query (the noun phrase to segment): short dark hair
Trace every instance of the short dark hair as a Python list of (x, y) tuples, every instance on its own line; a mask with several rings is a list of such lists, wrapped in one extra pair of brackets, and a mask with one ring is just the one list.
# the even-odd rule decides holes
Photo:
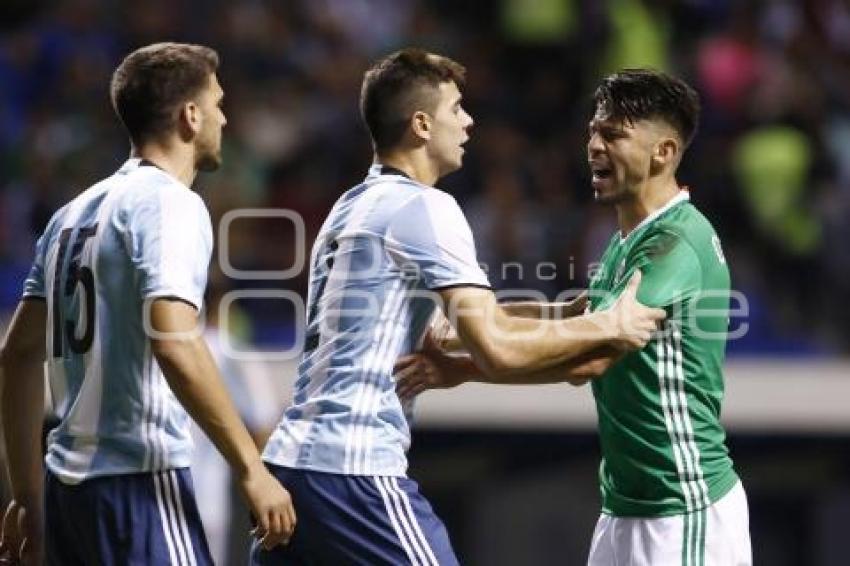
[(659, 71), (650, 69), (627, 69), (607, 76), (596, 90), (595, 99), (597, 105), (610, 119), (632, 122), (645, 119), (662, 119), (675, 129), (687, 147), (691, 142), (696, 132), (700, 113), (700, 103), (698, 93), (682, 80)]
[(218, 70), (219, 56), (213, 49), (198, 45), (178, 43), (157, 43), (140, 48), (127, 55), (113, 74), (110, 87), (110, 96), (114, 110), (124, 125), (133, 143), (138, 144), (158, 137), (173, 130), (176, 118), (176, 109), (185, 102), (192, 99), (208, 85), (209, 76)]
[(361, 115), (371, 135), (376, 151), (387, 150), (400, 142), (413, 113), (419, 110), (433, 113), (438, 102), (437, 91), (441, 83), (453, 81), (460, 88), (464, 85), (466, 69), (460, 64), (446, 57), (434, 54), (418, 48), (406, 48), (391, 54), (377, 62), (365, 73), (361, 89), (360, 106)]

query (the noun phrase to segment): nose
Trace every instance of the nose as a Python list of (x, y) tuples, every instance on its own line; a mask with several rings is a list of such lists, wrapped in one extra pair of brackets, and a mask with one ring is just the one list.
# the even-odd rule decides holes
[(590, 134), (590, 137), (587, 144), (588, 155), (591, 157), (603, 151), (604, 147), (601, 137), (598, 133), (595, 132)]
[(471, 129), (474, 125), (474, 120), (470, 114), (468, 112), (464, 111), (465, 120), (465, 124), (464, 129), (467, 130)]

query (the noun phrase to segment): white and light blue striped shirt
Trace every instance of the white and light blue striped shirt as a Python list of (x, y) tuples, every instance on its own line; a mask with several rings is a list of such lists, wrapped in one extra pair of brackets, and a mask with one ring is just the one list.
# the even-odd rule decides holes
[(453, 196), (411, 180), (397, 170), (374, 164), (364, 182), (346, 192), (334, 205), (312, 249), (305, 351), (299, 366), (293, 401), (266, 446), (263, 459), (277, 465), (343, 474), (405, 476), (407, 468), (406, 451), (410, 444), (409, 415), (396, 395), (392, 369), (397, 358), (414, 350), (434, 312), (433, 290), (459, 285), (490, 286), (487, 278), (477, 262), (471, 229)]
[(189, 467), (191, 446), (188, 415), (173, 395), (153, 357), (144, 323), (144, 304), (155, 297), (175, 297), (201, 308), (212, 247), (212, 232), (209, 214), (201, 198), (163, 170), (131, 158), (114, 174), (80, 194), (53, 216), (37, 245), (35, 262), (25, 283), (24, 297), (43, 297), (48, 303), (47, 336), (47, 368), (54, 408), (61, 423), (48, 435), (47, 467), (65, 483), (75, 483), (91, 477)]

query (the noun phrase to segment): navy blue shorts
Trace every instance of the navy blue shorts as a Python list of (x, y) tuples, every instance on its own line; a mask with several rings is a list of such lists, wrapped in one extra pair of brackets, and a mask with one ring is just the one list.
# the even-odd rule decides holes
[(269, 465), (271, 472), (290, 491), (297, 516), (296, 530), (288, 545), (265, 551), (255, 541), (251, 554), (251, 564), (256, 565), (371, 565), (453, 566), (458, 564), (445, 527), (418, 489), (417, 483), (407, 478), (375, 476), (354, 476), (293, 469)]
[(45, 546), (47, 565), (67, 566), (112, 565), (145, 565), (205, 566), (213, 564), (194, 497), (190, 472), (188, 468), (158, 472), (98, 477), (73, 485), (64, 484), (50, 472), (45, 473)]

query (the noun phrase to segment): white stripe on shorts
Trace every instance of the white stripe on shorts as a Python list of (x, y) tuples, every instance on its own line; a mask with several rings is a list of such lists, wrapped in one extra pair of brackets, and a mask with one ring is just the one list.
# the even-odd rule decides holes
[(404, 506), (404, 510), (407, 512), (409, 519), (422, 546), (432, 565), (440, 566), (432, 551), (428, 542), (421, 529), (417, 519), (413, 511), (407, 494), (401, 488), (398, 483), (398, 478), (393, 477), (388, 480), (399, 495)]
[(183, 541), (188, 557), (189, 566), (197, 566), (195, 554), (192, 541), (189, 532), (187, 521), (177, 478), (176, 471), (172, 469), (168, 473), (171, 483), (175, 499), (180, 531), (183, 537)]
[[(153, 477), (158, 508), (160, 513), (161, 524), (164, 534), (169, 554), (170, 560), (172, 564), (178, 564), (178, 557), (175, 548), (175, 543), (172, 537), (172, 533), (171, 528), (168, 511), (166, 508), (165, 499), (163, 492), (162, 479), (160, 473), (152, 473)], [(181, 559), (180, 563), (184, 563)]]
[(387, 490), (382, 483), (380, 476), (372, 476), (380, 493), (386, 510), (397, 536), (401, 543), (411, 563), (415, 566), (419, 566), (420, 563), (415, 556), (399, 523), (395, 509), (390, 500)]

